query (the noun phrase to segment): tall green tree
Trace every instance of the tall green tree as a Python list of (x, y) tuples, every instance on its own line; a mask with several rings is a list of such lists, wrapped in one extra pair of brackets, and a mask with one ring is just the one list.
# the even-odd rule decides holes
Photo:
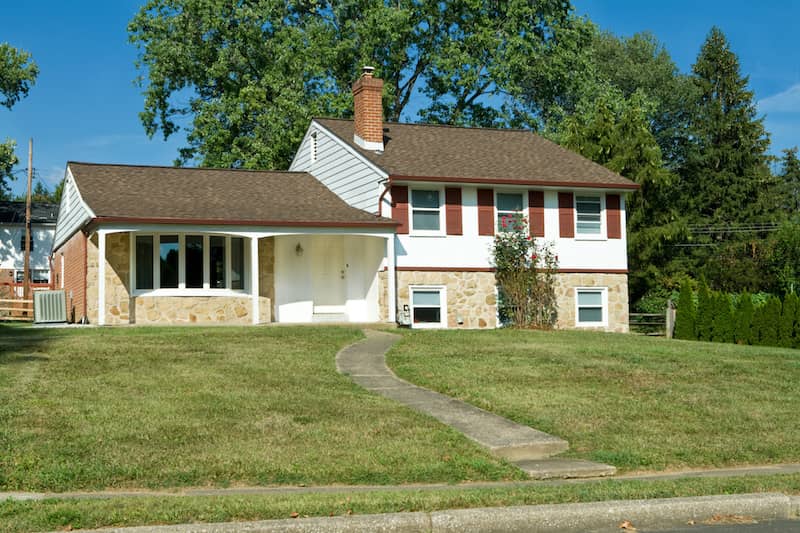
[[(0, 43), (0, 105), (10, 110), (18, 101), (27, 96), (38, 75), (38, 68), (28, 52), (13, 47), (7, 43)], [(7, 138), (0, 146), (0, 199), (8, 196), (8, 180), (13, 179), (12, 169), (19, 162), (15, 154), (16, 141)]]
[(798, 159), (798, 146), (792, 148), (783, 150), (783, 156), (780, 161), (781, 165), (781, 170), (778, 176), (783, 201), (781, 205), (789, 215), (795, 217), (800, 216), (800, 159)]
[(702, 279), (698, 292), (698, 299), (696, 329), (698, 340), (705, 341), (712, 341), (712, 335), (714, 312), (714, 297), (705, 281)]
[(187, 132), (188, 146), (181, 151), (179, 162), (193, 160), (204, 165), (253, 168), (286, 168), (312, 116), (349, 116), (352, 109), (351, 86), (363, 65), (373, 65), (384, 82), (384, 109), (387, 120), (401, 118), (412, 95), (421, 93), (428, 97), (418, 116), (441, 123), (489, 125), (526, 124), (531, 119), (520, 106), (507, 104), (519, 91), (520, 76), (539, 67), (555, 68), (547, 60), (561, 44), (552, 38), (556, 30), (576, 20), (567, 1), (541, 0), (521, 2), (402, 0), (356, 0), (304, 2), (296, 0), (260, 0), (253, 2), (229, 2), (222, 0), (149, 0), (128, 25), (131, 42), (140, 49), (139, 64), (146, 102), (140, 117), (149, 136), (160, 132), (167, 138), (183, 127)]
[(574, 113), (562, 121), (557, 132), (557, 138), (561, 144), (630, 179), (640, 185), (640, 189), (631, 195), (626, 206), (629, 252), (631, 264), (630, 285), (631, 300), (636, 301), (655, 285), (661, 274), (660, 268), (671, 255), (670, 245), (682, 229), (681, 216), (672, 208), (670, 199), (674, 194), (673, 186), (674, 176), (665, 168), (660, 148), (650, 128), (649, 114), (653, 105), (640, 90), (627, 97), (617, 88), (606, 85), (605, 90), (579, 103)]
[(702, 47), (696, 62), (692, 67), (692, 80), (696, 88), (697, 98), (690, 121), (689, 128), (692, 141), (687, 152), (687, 158), (681, 171), (684, 208), (693, 215), (697, 223), (708, 224), (719, 223), (728, 224), (763, 220), (769, 207), (761, 199), (764, 186), (771, 183), (767, 152), (769, 140), (763, 124), (763, 118), (758, 117), (753, 92), (748, 86), (748, 77), (741, 74), (738, 58), (731, 49), (728, 41), (720, 29), (713, 27)]

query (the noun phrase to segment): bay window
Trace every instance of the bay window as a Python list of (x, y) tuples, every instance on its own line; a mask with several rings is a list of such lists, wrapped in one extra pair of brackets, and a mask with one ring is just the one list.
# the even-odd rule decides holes
[(132, 280), (136, 291), (163, 290), (212, 290), (228, 290), (245, 291), (246, 265), (244, 238), (215, 235), (175, 234), (147, 234), (134, 236), (135, 241), (132, 247)]

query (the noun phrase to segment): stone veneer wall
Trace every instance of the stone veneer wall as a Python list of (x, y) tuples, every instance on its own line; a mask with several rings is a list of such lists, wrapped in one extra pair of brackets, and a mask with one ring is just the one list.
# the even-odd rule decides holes
[(575, 287), (605, 287), (608, 291), (608, 325), (604, 330), (616, 332), (628, 332), (628, 279), (626, 274), (576, 273), (559, 273), (557, 277), (558, 322), (556, 326), (560, 329), (572, 329), (576, 327), (576, 314)]
[[(397, 271), (397, 283), (398, 305), (401, 310), (405, 304), (410, 306), (409, 295), (409, 285), (440, 285), (446, 287), (447, 299), (447, 327), (452, 328), (496, 328), (496, 298), (494, 273), (488, 272), (454, 271)], [(459, 316), (464, 323), (458, 323)], [(382, 305), (382, 310), (387, 306)], [(385, 292), (381, 290), (379, 294)]]
[[(220, 324), (243, 325), (253, 324), (251, 315), (252, 303), (250, 296), (151, 296), (135, 298), (135, 315), (137, 324)], [(260, 309), (264, 309), (263, 304), (268, 299), (260, 298)]]

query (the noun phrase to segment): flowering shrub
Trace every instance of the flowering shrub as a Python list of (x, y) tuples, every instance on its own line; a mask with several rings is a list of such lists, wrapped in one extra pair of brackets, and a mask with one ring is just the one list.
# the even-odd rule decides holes
[(552, 250), (552, 245), (548, 243), (539, 243), (527, 233), (527, 220), (519, 215), (502, 217), (501, 222), (501, 230), (495, 237), (492, 248), (492, 260), (498, 287), (499, 299), (498, 303), (500, 319), (502, 323), (522, 328), (538, 328), (549, 329), (556, 323), (557, 313), (555, 286), (555, 275), (559, 259)]

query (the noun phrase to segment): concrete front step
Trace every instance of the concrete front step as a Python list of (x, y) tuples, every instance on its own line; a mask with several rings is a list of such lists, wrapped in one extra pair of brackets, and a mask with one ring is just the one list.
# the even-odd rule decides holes
[(547, 479), (588, 478), (612, 476), (616, 473), (616, 468), (610, 465), (583, 460), (560, 458), (546, 458), (548, 459), (513, 461), (515, 465), (524, 471), (533, 479)]

